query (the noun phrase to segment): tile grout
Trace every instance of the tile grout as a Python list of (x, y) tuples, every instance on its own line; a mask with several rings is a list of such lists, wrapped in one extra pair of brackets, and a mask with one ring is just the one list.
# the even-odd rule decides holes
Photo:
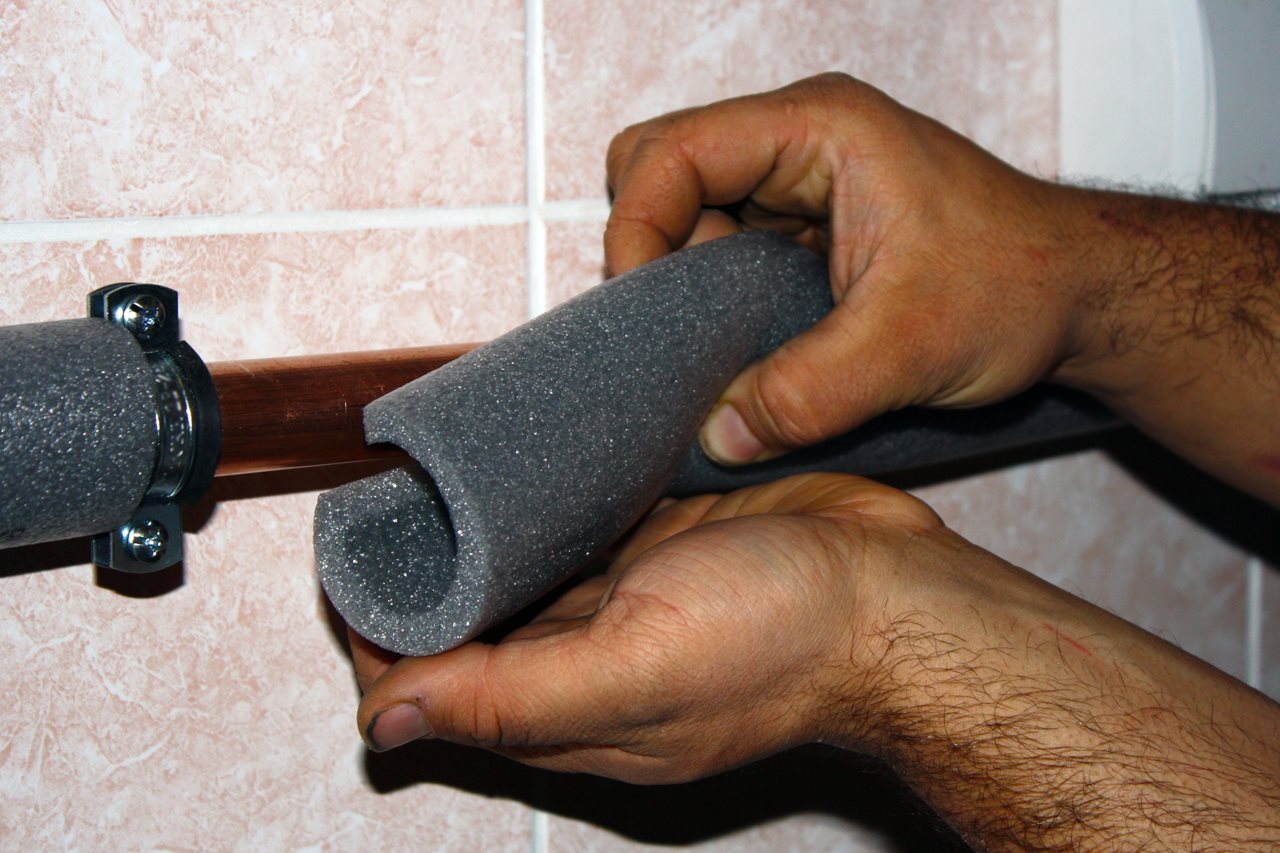
[(1255, 555), (1250, 556), (1246, 564), (1246, 581), (1245, 648), (1245, 681), (1251, 686), (1257, 689), (1262, 689), (1262, 679), (1263, 655), (1262, 646), (1264, 619), (1262, 603), (1263, 593), (1262, 587), (1263, 581), (1261, 559)]
[(527, 208), (517, 205), (383, 209), (375, 210), (340, 210), (81, 219), (0, 223), (0, 242), (17, 243), (79, 242), (98, 240), (321, 232), (519, 224), (527, 219)]
[[(0, 222), (0, 244), (83, 242), (153, 238), (189, 238), (244, 235), (340, 232), (517, 225), (530, 222), (534, 208), (528, 204), (455, 207), (393, 208), (370, 210), (330, 210), (263, 213), (245, 213)], [(536, 205), (536, 217), (545, 222), (581, 222), (604, 221), (608, 214), (608, 203), (601, 199), (575, 199)]]
[(533, 807), (531, 823), (531, 847), (532, 853), (549, 853), (549, 825), (547, 812)]
[(542, 203), (541, 208), (543, 218), (548, 221), (563, 222), (602, 222), (606, 220), (610, 212), (610, 205), (607, 199), (588, 199), (566, 200)]
[[(544, 98), (544, 37), (542, 0), (525, 0), (525, 136), (527, 240), (526, 255), (528, 267), (526, 289), (527, 315), (530, 319), (545, 311), (547, 299), (546, 205)], [(536, 807), (531, 807), (529, 846), (531, 853), (548, 853), (549, 846), (547, 813)]]
[(525, 0), (525, 26), (526, 48), (525, 52), (526, 156), (526, 199), (528, 222), (528, 244), (527, 311), (530, 318), (539, 315), (546, 308), (546, 230), (543, 207), (546, 193), (544, 109), (544, 76), (543, 15), (542, 0)]

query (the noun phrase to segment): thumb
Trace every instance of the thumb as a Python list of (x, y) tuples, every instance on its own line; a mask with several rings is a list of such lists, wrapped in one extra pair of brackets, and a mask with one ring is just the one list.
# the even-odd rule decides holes
[(760, 461), (843, 434), (876, 415), (926, 398), (931, 369), (910, 319), (881, 308), (885, 300), (863, 302), (849, 297), (818, 323), (740, 373), (721, 396), (704, 422), (699, 439), (706, 454), (718, 462), (729, 465)]
[(623, 715), (619, 695), (607, 686), (627, 683), (610, 672), (610, 658), (596, 652), (587, 668), (582, 665), (580, 633), (573, 632), (493, 645), (472, 643), (435, 656), (403, 659), (390, 668), (365, 694), (357, 714), (358, 727), (371, 749), (381, 752), (425, 736), (498, 750), (569, 743), (605, 743)]

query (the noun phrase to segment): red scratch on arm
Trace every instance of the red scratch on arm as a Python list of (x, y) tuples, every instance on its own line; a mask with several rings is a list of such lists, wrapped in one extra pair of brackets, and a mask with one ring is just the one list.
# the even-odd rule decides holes
[(1043, 623), (1043, 626), (1064, 642), (1083, 654), (1092, 657), (1092, 652), (1084, 645), (1068, 636), (1049, 623)]

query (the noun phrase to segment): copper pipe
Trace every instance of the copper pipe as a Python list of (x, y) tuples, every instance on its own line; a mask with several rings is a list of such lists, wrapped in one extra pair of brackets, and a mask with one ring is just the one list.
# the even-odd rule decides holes
[(236, 361), (208, 365), (217, 391), (222, 419), (222, 447), (217, 476), (350, 462), (393, 456), (403, 452), (390, 446), (370, 447), (365, 444), (362, 417), (365, 404), (468, 352), (476, 343), (355, 353)]

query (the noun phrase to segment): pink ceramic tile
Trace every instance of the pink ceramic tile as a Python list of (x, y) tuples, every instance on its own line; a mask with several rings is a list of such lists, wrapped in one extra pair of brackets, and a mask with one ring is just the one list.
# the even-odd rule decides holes
[[(14, 849), (382, 849), (525, 850), (528, 845), (529, 811), (515, 800), (478, 797), (446, 784), (408, 782), (378, 794), (354, 725), (356, 697), (350, 669), (320, 609), (310, 539), (315, 484), (306, 474), (218, 482), (212, 516), (187, 538), (184, 585), (156, 598), (132, 598), (94, 584), (92, 570), (79, 563), (85, 542), (0, 553), (0, 677), (8, 686), (10, 711), (0, 719), (0, 838)], [(0, 252), (0, 323), (81, 316), (85, 292), (95, 284), (122, 279), (158, 280), (181, 288), (187, 336), (209, 360), (473, 340), (497, 334), (519, 321), (524, 309), (524, 230), (516, 227), (232, 237), (6, 246)], [(208, 509), (188, 514), (188, 525), (198, 526)]]
[(156, 598), (130, 598), (96, 586), (87, 568), (61, 569), (4, 578), (0, 586), (0, 620), (9, 710), (0, 721), (1, 836), (11, 849), (410, 849), (428, 842), (433, 850), (527, 850), (529, 810), (515, 801), (482, 799), (449, 787), (423, 783), (380, 794), (369, 785), (353, 716), (357, 698), (350, 671), (319, 609), (311, 558), (309, 521), (314, 494), (223, 501), (208, 526), (189, 537), (184, 586)]
[(1238, 677), (1244, 674), (1245, 554), (1172, 507), (1100, 452), (1088, 452), (1017, 467), (918, 490), (919, 495), (934, 507), (951, 527), (975, 543), (1171, 641)]
[(551, 307), (601, 282), (605, 276), (603, 246), (604, 222), (552, 222), (547, 225), (547, 249), (546, 302)]
[(519, 0), (478, 0), (466, 3), (299, 3), (241, 1), (217, 4), (137, 3), (4, 4), (0, 17), (0, 139), (6, 162), (0, 173), (0, 220), (240, 211), (334, 209), (489, 204), (524, 199), (523, 8)]
[(552, 199), (595, 198), (604, 193), (604, 154), (611, 136), (628, 124), (676, 109), (777, 87), (824, 70), (841, 70), (863, 78), (902, 101), (949, 124), (1022, 167), (1052, 175), (1056, 165), (1056, 4), (1022, 0), (982, 3), (947, 0), (830, 3), (819, 0), (697, 0), (676, 4), (611, 4), (577, 0), (546, 0), (546, 89), (548, 194)]
[(116, 281), (148, 281), (172, 286), (180, 292), (184, 334), (207, 361), (479, 341), (499, 334), (522, 321), (525, 303), (525, 232), (523, 226), (489, 226), (457, 229), (399, 230), (104, 241), (82, 244), (30, 244), (4, 247), (0, 262), (0, 323), (83, 316), (85, 294), (96, 286)]
[[(884, 853), (899, 849), (888, 840), (874, 832), (836, 818), (819, 815), (799, 814), (793, 816), (730, 833), (710, 840), (681, 845), (680, 849), (696, 850), (702, 853), (770, 853), (776, 851), (830, 851), (834, 853)], [(673, 849), (669, 845), (644, 843), (611, 832), (589, 823), (578, 822), (552, 815), (549, 819), (549, 837), (551, 849), (568, 853), (625, 853)]]
[(1280, 568), (1263, 563), (1262, 568), (1263, 575), (1262, 596), (1262, 642), (1259, 651), (1261, 658), (1261, 681), (1260, 688), (1271, 697), (1280, 702)]

